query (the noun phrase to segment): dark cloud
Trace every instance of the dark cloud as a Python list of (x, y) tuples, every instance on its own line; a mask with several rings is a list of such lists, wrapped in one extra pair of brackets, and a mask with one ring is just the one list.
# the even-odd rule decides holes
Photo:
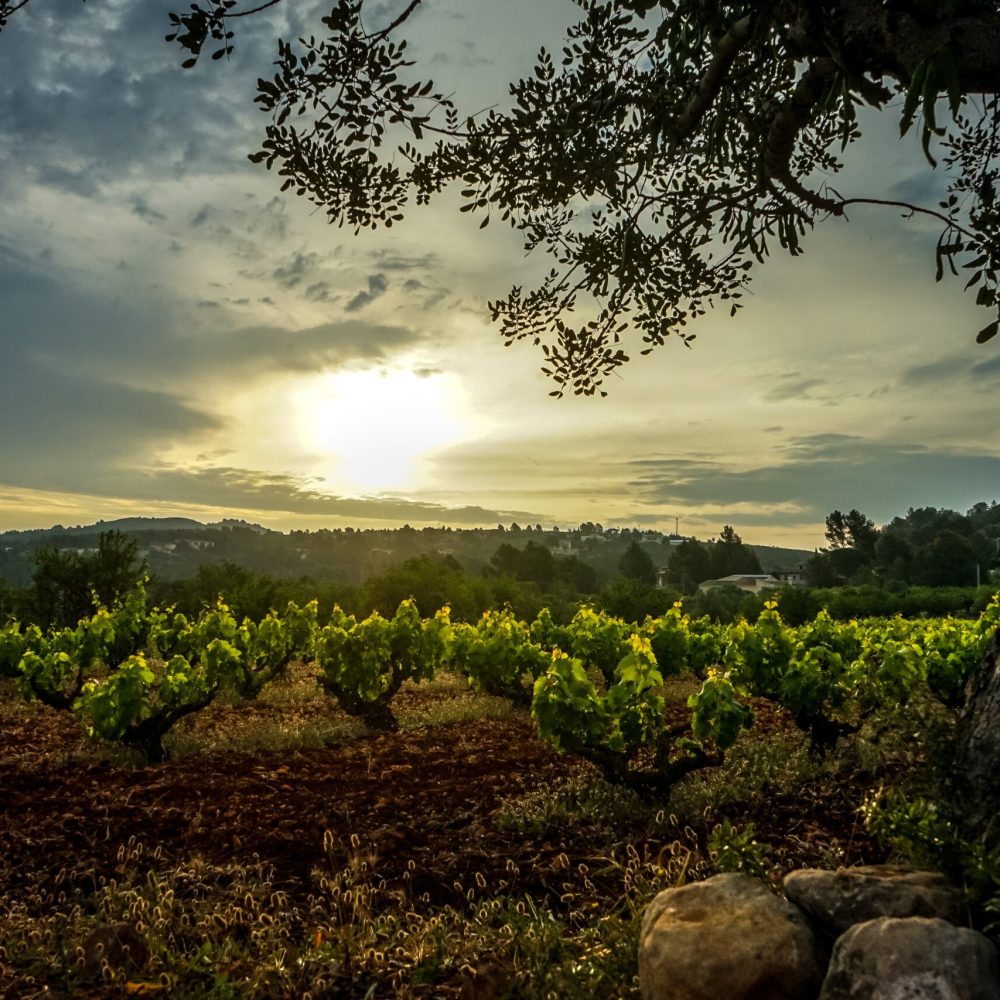
[(1000, 355), (996, 355), (991, 358), (978, 363), (971, 370), (971, 374), (977, 378), (995, 378), (1000, 375)]
[(76, 170), (64, 167), (54, 162), (41, 164), (35, 171), (35, 180), (40, 186), (51, 187), (82, 198), (91, 198), (97, 195), (99, 191), (98, 177), (100, 176), (96, 163), (92, 163), (85, 167)]
[(826, 379), (805, 377), (800, 373), (792, 373), (782, 377), (774, 387), (764, 393), (763, 399), (773, 402), (801, 398), (809, 398), (809, 390), (827, 384)]
[(802, 519), (821, 518), (832, 509), (856, 507), (878, 520), (885, 520), (900, 512), (901, 506), (941, 506), (964, 510), (980, 499), (995, 497), (1000, 486), (1000, 455), (971, 449), (965, 452), (937, 450), (918, 444), (877, 442), (855, 436), (831, 433), (798, 437), (774, 452), (774, 461), (761, 467), (742, 471), (708, 458), (694, 457), (643, 460), (630, 463), (638, 475), (632, 485), (651, 504), (683, 503), (687, 505), (757, 505), (774, 510), (758, 523), (782, 523), (790, 519), (784, 507), (799, 511)]
[(286, 288), (292, 288), (301, 283), (315, 268), (319, 260), (319, 255), (314, 252), (295, 252), (288, 261), (275, 267), (271, 276), (281, 285)]
[(920, 386), (949, 380), (969, 373), (969, 363), (967, 358), (949, 357), (905, 369), (901, 376), (901, 382), (907, 385)]
[(433, 292), (425, 298), (420, 307), (425, 311), (429, 310), (444, 300), (448, 293), (447, 290), (442, 288)]
[(466, 41), (461, 44), (457, 50), (439, 51), (432, 56), (431, 63), (440, 66), (453, 66), (465, 69), (492, 65), (496, 60), (477, 51), (473, 43)]
[(388, 287), (388, 282), (384, 274), (379, 273), (368, 276), (368, 290), (357, 293), (348, 303), (344, 309), (348, 312), (355, 312), (365, 307), (385, 293)]
[(1000, 374), (1000, 355), (995, 355), (974, 363), (968, 356), (958, 357), (944, 357), (937, 360), (905, 369), (900, 377), (902, 384), (916, 387), (927, 386), (966, 378), (979, 379), (991, 379)]
[(95, 488), (110, 469), (143, 460), (161, 447), (224, 426), (218, 417), (200, 410), (180, 397), (130, 386), (79, 373), (61, 372), (38, 361), (23, 358), (7, 362), (0, 371), (0, 418), (5, 432), (0, 438), (0, 467), (3, 480), (9, 484), (42, 489), (84, 490)]
[(130, 199), (131, 207), (133, 214), (147, 221), (154, 222), (165, 222), (167, 218), (164, 214), (150, 207), (145, 198), (140, 194), (135, 194)]
[(304, 373), (339, 367), (358, 361), (383, 360), (394, 352), (418, 343), (422, 337), (413, 330), (400, 326), (378, 325), (359, 320), (344, 320), (297, 331), (271, 326), (250, 327), (204, 339), (190, 345), (191, 356), (186, 364), (187, 368), (203, 371), (245, 375), (289, 371)]
[[(6, 151), (19, 162), (32, 162), (45, 172), (42, 180), (90, 198), (95, 192), (79, 164), (97, 164), (102, 185), (126, 176), (177, 176), (188, 170), (219, 172), (249, 170), (245, 157), (258, 140), (249, 117), (257, 77), (266, 73), (273, 62), (277, 37), (290, 28), (290, 37), (306, 34), (324, 5), (313, 0), (301, 0), (289, 11), (265, 11), (241, 24), (235, 54), (223, 63), (207, 63), (191, 73), (181, 70), (178, 46), (164, 44), (164, 10), (143, 3), (110, 5), (69, 4), (52, 11), (33, 3), (3, 31), (4, 74), (0, 84), (0, 128)], [(0, 185), (17, 184), (9, 171), (1, 172)]]
[(131, 499), (181, 503), (324, 516), (404, 522), (422, 521), (461, 524), (491, 524), (513, 520), (540, 520), (547, 516), (520, 510), (500, 510), (471, 505), (456, 507), (396, 497), (343, 497), (320, 490), (313, 481), (299, 477), (223, 466), (197, 469), (157, 468), (136, 472), (125, 472), (110, 476), (100, 495), (127, 496)]
[(887, 197), (915, 205), (932, 207), (947, 194), (947, 176), (943, 172), (925, 169), (907, 176), (896, 182), (889, 188)]
[(307, 287), (304, 293), (304, 297), (308, 300), (316, 302), (328, 302), (332, 299), (330, 282), (319, 281), (313, 283)]
[[(162, 389), (172, 385), (188, 385), (216, 380), (244, 379), (285, 372), (307, 372), (340, 367), (360, 361), (384, 360), (394, 352), (417, 344), (423, 335), (401, 325), (379, 325), (359, 319), (347, 319), (298, 330), (262, 323), (234, 330), (220, 329), (218, 299), (203, 299), (196, 310), (183, 309), (151, 290), (135, 306), (81, 291), (59, 280), (60, 275), (0, 241), (0, 301), (4, 302), (0, 330), (0, 368), (10, 369), (18, 363), (39, 362), (60, 371), (75, 371), (92, 378)], [(47, 405), (60, 409), (57, 395)]]
[(393, 252), (382, 250), (372, 255), (382, 270), (390, 271), (427, 270), (435, 269), (439, 264), (439, 258), (434, 254), (430, 253), (418, 256), (408, 256)]

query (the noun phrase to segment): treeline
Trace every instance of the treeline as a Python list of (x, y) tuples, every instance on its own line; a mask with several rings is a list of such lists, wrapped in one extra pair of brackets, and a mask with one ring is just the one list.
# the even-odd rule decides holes
[(729, 623), (742, 618), (752, 621), (758, 617), (767, 601), (775, 601), (783, 619), (791, 625), (800, 625), (813, 619), (822, 609), (837, 621), (900, 616), (907, 618), (940, 617), (975, 618), (982, 613), (998, 589), (995, 584), (976, 587), (937, 587), (915, 586), (890, 591), (871, 585), (852, 587), (814, 588), (794, 586), (753, 594), (727, 587), (716, 588), (683, 598), (685, 611), (695, 617), (707, 615), (717, 622)]
[[(978, 616), (997, 587), (876, 586), (794, 587), (751, 595), (729, 586), (684, 594), (680, 587), (657, 587), (653, 561), (636, 542), (619, 558), (618, 573), (601, 587), (591, 568), (576, 556), (555, 556), (548, 547), (529, 542), (523, 547), (502, 543), (483, 573), (469, 573), (452, 557), (419, 556), (401, 562), (357, 585), (315, 580), (305, 575), (293, 580), (257, 572), (230, 561), (204, 564), (185, 580), (147, 580), (149, 599), (194, 617), (222, 597), (236, 616), (260, 620), (272, 609), (317, 600), (323, 620), (337, 604), (349, 614), (365, 617), (375, 610), (388, 617), (409, 597), (425, 608), (449, 606), (454, 622), (475, 622), (485, 611), (508, 607), (520, 618), (533, 619), (546, 607), (556, 622), (568, 623), (583, 602), (630, 622), (660, 616), (681, 598), (686, 613), (724, 623), (758, 618), (766, 600), (776, 600), (783, 618), (793, 626), (812, 620), (823, 608), (836, 620), (873, 617)], [(99, 606), (109, 607), (148, 575), (135, 540), (110, 531), (101, 536), (97, 550), (86, 554), (45, 548), (38, 551), (32, 584), (23, 588), (0, 585), (0, 623), (10, 617), (44, 627), (71, 627)], [(735, 559), (743, 542), (726, 531), (707, 551)]]
[(857, 509), (844, 513), (836, 509), (826, 518), (826, 536), (829, 546), (806, 563), (809, 584), (819, 587), (874, 585), (892, 591), (912, 587), (963, 587), (988, 582), (990, 572), (1000, 566), (1000, 503), (978, 503), (965, 513), (931, 507), (913, 508), (880, 527)]
[(138, 541), (151, 575), (167, 581), (191, 578), (202, 564), (229, 561), (271, 576), (295, 579), (304, 575), (316, 579), (361, 585), (370, 577), (418, 556), (453, 557), (469, 572), (478, 576), (489, 567), (498, 547), (505, 543), (521, 550), (529, 543), (546, 547), (558, 555), (575, 555), (593, 569), (601, 586), (617, 574), (620, 557), (634, 541), (641, 545), (659, 567), (666, 563), (670, 550), (670, 538), (659, 531), (586, 523), (566, 529), (514, 524), (492, 528), (461, 529), (444, 526), (416, 528), (406, 525), (391, 529), (365, 529), (343, 528), (280, 532), (236, 521), (209, 526), (175, 519), (132, 519), (105, 526), (0, 534), (0, 578), (20, 588), (31, 584), (36, 550), (43, 545), (81, 552), (93, 551), (100, 531), (119, 530)]
[(684, 540), (672, 552), (666, 567), (666, 579), (673, 586), (685, 593), (694, 593), (703, 581), (718, 579), (737, 574), (762, 574), (761, 563), (755, 551), (745, 543), (732, 527), (727, 525), (722, 530), (718, 539), (703, 543), (693, 539)]
[(44, 627), (71, 627), (99, 606), (109, 607), (144, 579), (151, 601), (194, 616), (221, 596), (237, 616), (260, 620), (272, 609), (284, 607), (289, 601), (302, 605), (316, 598), (323, 614), (337, 604), (347, 612), (365, 617), (374, 610), (390, 616), (404, 599), (414, 598), (420, 607), (451, 606), (454, 621), (475, 621), (487, 610), (508, 607), (521, 617), (533, 618), (546, 606), (558, 621), (568, 621), (584, 601), (632, 621), (664, 613), (679, 594), (655, 587), (655, 564), (634, 540), (621, 556), (618, 573), (601, 587), (594, 569), (574, 555), (558, 556), (547, 547), (530, 541), (521, 548), (505, 543), (499, 546), (482, 572), (468, 573), (454, 557), (423, 555), (401, 561), (357, 585), (302, 576), (291, 579), (256, 571), (229, 560), (202, 564), (192, 576), (179, 580), (152, 579), (135, 539), (113, 531), (101, 534), (96, 550), (85, 552), (47, 547), (36, 550), (32, 581), (22, 588), (0, 583), (0, 622), (9, 617)]
[[(44, 626), (70, 627), (98, 606), (109, 606), (141, 579), (152, 576), (147, 588), (153, 600), (193, 615), (222, 595), (237, 614), (260, 620), (271, 608), (317, 599), (322, 610), (337, 604), (352, 614), (391, 613), (410, 596), (422, 607), (450, 606), (455, 621), (474, 621), (486, 610), (508, 606), (522, 618), (532, 618), (546, 606), (557, 620), (568, 621), (582, 601), (632, 622), (661, 614), (683, 595), (687, 612), (726, 622), (741, 616), (754, 620), (767, 596), (775, 597), (788, 622), (809, 621), (823, 607), (836, 619), (877, 616), (977, 615), (996, 586), (1000, 553), (1000, 503), (976, 504), (966, 514), (933, 508), (912, 509), (881, 527), (857, 510), (832, 512), (825, 522), (828, 546), (804, 563), (809, 588), (792, 587), (758, 596), (727, 587), (698, 590), (705, 580), (762, 572), (758, 555), (729, 525), (712, 542), (652, 540), (645, 532), (609, 531), (588, 523), (570, 533), (580, 545), (559, 550), (541, 530), (512, 529), (474, 534), (481, 544), (495, 543), (489, 555), (463, 564), (454, 554), (424, 553), (392, 560), (356, 583), (309, 573), (309, 560), (300, 560), (298, 574), (266, 572), (236, 557), (208, 559), (181, 580), (151, 572), (138, 538), (115, 531), (101, 533), (96, 548), (74, 549), (49, 544), (33, 550), (30, 580), (22, 587), (0, 581), (0, 621), (10, 617)], [(422, 539), (423, 533), (399, 528), (395, 540)]]

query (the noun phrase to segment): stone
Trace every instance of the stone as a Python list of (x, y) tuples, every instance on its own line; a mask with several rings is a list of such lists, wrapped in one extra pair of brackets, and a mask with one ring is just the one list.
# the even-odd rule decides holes
[(963, 923), (962, 895), (942, 874), (894, 865), (873, 865), (832, 871), (808, 869), (792, 872), (784, 879), (784, 890), (789, 900), (801, 908), (825, 930), (836, 937), (855, 924), (881, 917), (936, 917), (955, 924)]
[(639, 978), (642, 1000), (797, 1000), (815, 996), (822, 981), (826, 955), (798, 909), (749, 876), (733, 873), (718, 875), (704, 881), (660, 892), (648, 906), (642, 920), (639, 950)]
[(882, 917), (853, 926), (837, 940), (819, 1000), (1000, 1000), (997, 947), (985, 936), (967, 928), (959, 928), (942, 919), (917, 917), (903, 918)]

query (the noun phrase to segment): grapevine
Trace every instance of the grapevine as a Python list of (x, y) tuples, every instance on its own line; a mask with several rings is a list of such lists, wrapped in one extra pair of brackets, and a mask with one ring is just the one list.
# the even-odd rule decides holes
[(385, 619), (376, 612), (360, 622), (336, 607), (328, 625), (317, 632), (313, 653), (321, 670), (320, 682), (348, 714), (359, 717), (371, 728), (393, 731), (398, 730), (398, 723), (389, 703), (406, 680), (431, 680), (436, 669), (445, 661), (451, 628), (448, 608), (441, 609), (432, 619), (422, 620), (413, 600), (404, 600), (392, 619)]

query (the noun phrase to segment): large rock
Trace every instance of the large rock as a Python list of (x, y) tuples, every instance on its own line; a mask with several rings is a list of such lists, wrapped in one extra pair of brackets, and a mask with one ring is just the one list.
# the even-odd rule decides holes
[(884, 917), (855, 925), (837, 940), (819, 1000), (1000, 1000), (1000, 989), (996, 948), (989, 939), (970, 929), (957, 927), (941, 919)]
[(960, 892), (938, 873), (890, 865), (875, 865), (833, 871), (806, 869), (792, 872), (785, 878), (784, 889), (789, 899), (817, 921), (824, 929), (836, 937), (855, 924), (881, 917), (937, 917), (956, 924), (962, 923), (962, 898)]
[(797, 1000), (815, 996), (823, 977), (824, 955), (800, 911), (756, 881), (743, 874), (723, 874), (698, 883), (659, 893), (649, 905), (642, 920), (639, 950), (639, 975), (643, 1000)]

